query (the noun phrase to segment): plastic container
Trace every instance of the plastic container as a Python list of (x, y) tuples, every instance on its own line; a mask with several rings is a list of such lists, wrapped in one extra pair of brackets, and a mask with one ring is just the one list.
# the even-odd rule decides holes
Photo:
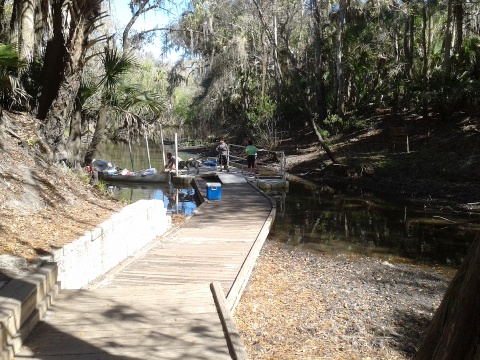
[(210, 200), (220, 200), (221, 198), (221, 183), (215, 183), (217, 182), (213, 183), (207, 183), (206, 186), (207, 199)]

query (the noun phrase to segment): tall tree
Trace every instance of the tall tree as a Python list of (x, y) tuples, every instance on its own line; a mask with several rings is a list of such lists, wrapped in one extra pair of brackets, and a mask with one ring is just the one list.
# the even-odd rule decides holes
[[(61, 72), (61, 79), (58, 88), (48, 89), (56, 96), (51, 104), (43, 104), (44, 108), (48, 107), (48, 111), (45, 117), (43, 130), (45, 134), (47, 141), (52, 147), (55, 153), (57, 161), (63, 160), (67, 157), (65, 132), (67, 119), (71, 119), (71, 115), (74, 107), (75, 98), (81, 83), (81, 79), (85, 64), (87, 60), (86, 54), (88, 49), (96, 43), (105, 39), (103, 35), (95, 39), (89, 38), (99, 25), (99, 21), (107, 15), (101, 9), (102, 0), (73, 0), (68, 8), (68, 12), (64, 13), (64, 19), (68, 21), (66, 29), (54, 31), (54, 36), (61, 36), (61, 39), (55, 39), (52, 43), (64, 44), (65, 49), (59, 68)], [(63, 0), (54, 0), (54, 7), (60, 10), (64, 4)], [(56, 62), (52, 57), (45, 57), (45, 68), (51, 68), (49, 61)]]
[(73, 114), (70, 124), (69, 135), (67, 143), (67, 149), (68, 153), (67, 158), (69, 160), (69, 164), (73, 167), (77, 167), (83, 164), (83, 157), (81, 152), (82, 138), (82, 127), (84, 116), (84, 107), (86, 102), (94, 95), (98, 88), (97, 84), (89, 84), (82, 82), (76, 96)]
[(324, 50), (323, 46), (324, 42), (323, 32), (322, 32), (324, 25), (323, 23), (322, 10), (319, 4), (318, 0), (310, 0), (311, 11), (314, 20), (313, 25), (314, 32), (315, 64), (315, 69), (314, 71), (316, 80), (315, 89), (317, 104), (317, 111), (319, 120), (322, 121), (326, 119), (327, 115), (327, 109), (324, 78), (324, 69), (323, 62)]
[(340, 0), (339, 5), (337, 25), (336, 54), (336, 89), (337, 87), (336, 95), (337, 111), (339, 116), (343, 118), (345, 109), (344, 106), (344, 85), (343, 62), (343, 35), (345, 23), (346, 5), (346, 0)]
[(160, 30), (158, 27), (151, 29), (147, 29), (135, 34), (133, 38), (131, 32), (134, 25), (140, 16), (144, 15), (148, 12), (156, 11), (162, 8), (164, 4), (164, 0), (132, 0), (129, 4), (132, 15), (124, 30), (122, 34), (122, 43), (123, 51), (127, 53), (131, 50), (132, 42), (137, 46), (141, 45), (143, 37), (150, 33), (154, 33)]
[(443, 68), (444, 78), (449, 75), (450, 71), (451, 61), (452, 34), (453, 8), (454, 0), (447, 0), (447, 14), (445, 28), (444, 42), (443, 47), (444, 45), (443, 62)]

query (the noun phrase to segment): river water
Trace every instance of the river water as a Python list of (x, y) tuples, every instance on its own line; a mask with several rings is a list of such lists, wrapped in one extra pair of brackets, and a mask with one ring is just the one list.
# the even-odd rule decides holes
[[(335, 253), (358, 253), (381, 258), (391, 261), (410, 261), (418, 263), (447, 265), (456, 267), (462, 262), (468, 247), (480, 230), (480, 214), (472, 212), (460, 212), (447, 208), (434, 208), (424, 205), (376, 195), (372, 193), (349, 187), (333, 187), (315, 184), (290, 182), (290, 188), (285, 191), (275, 191), (267, 193), (276, 200), (277, 208), (276, 219), (269, 236), (269, 240), (277, 241), (287, 245), (311, 251)], [(117, 198), (131, 203), (143, 199), (163, 199), (168, 212), (186, 214), (192, 213), (196, 207), (193, 188), (178, 188), (171, 184), (161, 184), (153, 186), (116, 186), (112, 184), (109, 188)], [(102, 147), (99, 158), (111, 161), (118, 166), (136, 170), (155, 167), (159, 170), (163, 168), (162, 157), (160, 147), (150, 144), (148, 153), (145, 144), (132, 146), (134, 164), (132, 168), (128, 145), (110, 145)], [(179, 153), (180, 157), (186, 159), (190, 155)], [(150, 153), (150, 164), (147, 158)], [(166, 151), (173, 151), (168, 147)]]

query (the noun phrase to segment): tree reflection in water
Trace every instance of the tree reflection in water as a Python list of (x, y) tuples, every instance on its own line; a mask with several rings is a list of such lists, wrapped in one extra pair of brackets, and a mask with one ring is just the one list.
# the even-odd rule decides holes
[(397, 256), (420, 262), (453, 265), (460, 265), (468, 247), (480, 229), (480, 213), (459, 212), (446, 208), (429, 208), (410, 202), (376, 196), (371, 193), (348, 187), (335, 188), (323, 185), (308, 185), (291, 182), (286, 194), (277, 191), (269, 194), (277, 200), (277, 213), (275, 222), (270, 233), (270, 239), (294, 246), (300, 246), (314, 250), (338, 253), (359, 253), (387, 258)]

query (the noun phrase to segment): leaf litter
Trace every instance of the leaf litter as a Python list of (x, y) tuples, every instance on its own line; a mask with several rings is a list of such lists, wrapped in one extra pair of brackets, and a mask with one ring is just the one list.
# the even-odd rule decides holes
[(266, 241), (234, 316), (237, 327), (250, 359), (360, 359), (411, 359), (417, 350), (422, 333), (426, 330), (435, 310), (439, 306), (454, 271), (443, 272), (436, 269), (405, 263), (394, 263), (357, 255), (338, 255), (310, 252), (297, 248), (288, 247), (277, 242)]

